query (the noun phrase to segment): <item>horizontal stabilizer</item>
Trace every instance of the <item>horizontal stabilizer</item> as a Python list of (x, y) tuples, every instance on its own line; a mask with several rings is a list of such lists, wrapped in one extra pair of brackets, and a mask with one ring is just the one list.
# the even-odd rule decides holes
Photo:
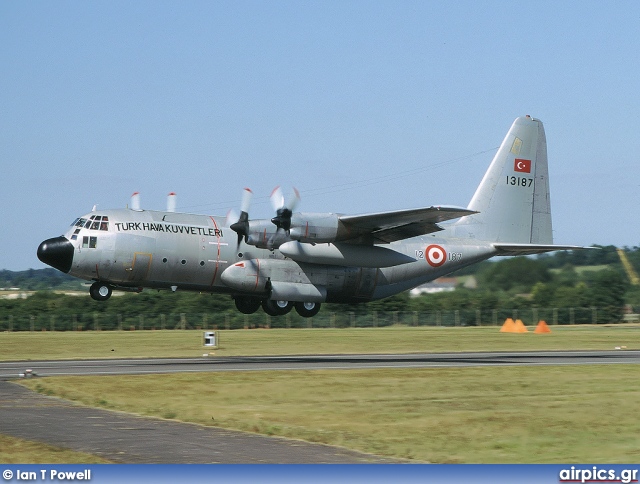
[(533, 244), (504, 244), (496, 243), (492, 245), (498, 251), (497, 256), (515, 256), (530, 255), (563, 250), (576, 250), (593, 249), (597, 247), (573, 246), (574, 245)]

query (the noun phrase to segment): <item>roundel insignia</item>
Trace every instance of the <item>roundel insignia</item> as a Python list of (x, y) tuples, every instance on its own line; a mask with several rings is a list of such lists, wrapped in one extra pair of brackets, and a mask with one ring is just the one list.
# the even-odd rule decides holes
[(441, 246), (437, 245), (429, 245), (426, 249), (426, 259), (429, 264), (433, 267), (438, 267), (444, 264), (447, 258), (446, 251)]

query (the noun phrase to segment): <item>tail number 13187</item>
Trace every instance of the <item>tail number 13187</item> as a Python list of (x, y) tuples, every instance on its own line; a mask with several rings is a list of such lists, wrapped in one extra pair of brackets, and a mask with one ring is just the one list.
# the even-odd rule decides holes
[(512, 186), (527, 187), (531, 187), (533, 183), (533, 178), (522, 177), (518, 176), (506, 176), (506, 182), (507, 184)]

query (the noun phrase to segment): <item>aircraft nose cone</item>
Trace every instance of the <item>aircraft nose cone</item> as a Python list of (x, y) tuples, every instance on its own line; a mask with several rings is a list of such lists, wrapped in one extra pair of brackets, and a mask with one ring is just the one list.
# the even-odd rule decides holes
[(71, 268), (74, 254), (74, 248), (70, 241), (64, 237), (60, 236), (43, 241), (39, 246), (37, 251), (37, 255), (40, 261), (65, 273), (68, 273)]

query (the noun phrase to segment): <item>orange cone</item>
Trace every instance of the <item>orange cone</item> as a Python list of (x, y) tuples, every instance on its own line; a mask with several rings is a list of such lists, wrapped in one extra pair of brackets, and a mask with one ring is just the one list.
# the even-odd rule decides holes
[(523, 323), (522, 320), (518, 319), (519, 320), (516, 320), (514, 327), (514, 332), (521, 333), (526, 333), (529, 331)]
[(500, 330), (500, 332), (507, 332), (511, 333), (514, 332), (515, 326), (514, 320), (511, 318), (507, 318), (504, 323)]
[(534, 332), (535, 333), (539, 334), (546, 333), (550, 333), (551, 331), (545, 320), (540, 320)]

